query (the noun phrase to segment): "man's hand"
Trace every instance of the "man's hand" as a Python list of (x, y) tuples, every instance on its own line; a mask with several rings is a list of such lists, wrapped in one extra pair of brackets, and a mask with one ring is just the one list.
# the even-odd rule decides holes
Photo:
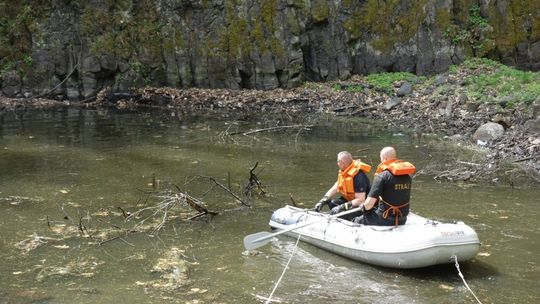
[(330, 215), (334, 215), (344, 211), (349, 210), (352, 208), (352, 202), (348, 202), (344, 203), (331, 209), (330, 214)]
[(320, 212), (322, 208), (330, 203), (330, 199), (326, 196), (325, 196), (314, 206), (315, 211)]

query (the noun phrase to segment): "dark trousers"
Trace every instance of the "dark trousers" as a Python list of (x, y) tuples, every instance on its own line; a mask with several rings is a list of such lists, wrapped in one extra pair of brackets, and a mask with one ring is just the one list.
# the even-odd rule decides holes
[[(345, 198), (341, 197), (332, 200), (328, 205), (330, 209), (345, 203), (348, 202)], [(359, 211), (341, 216), (338, 217), (340, 218), (351, 221), (356, 217), (358, 217), (362, 215), (363, 214), (362, 211)]]
[[(356, 217), (352, 220), (354, 223), (367, 225), (384, 226), (394, 226), (395, 224), (395, 218), (384, 219), (384, 218), (372, 209), (364, 213), (363, 215)], [(406, 221), (406, 217), (401, 217), (403, 218), (399, 218), (398, 225), (403, 225)]]

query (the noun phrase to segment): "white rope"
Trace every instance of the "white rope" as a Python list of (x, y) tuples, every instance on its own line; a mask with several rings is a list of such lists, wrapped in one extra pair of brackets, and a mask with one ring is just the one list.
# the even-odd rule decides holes
[(463, 275), (460, 270), (460, 267), (458, 262), (457, 255), (456, 257), (455, 255), (451, 257), (454, 258), (455, 262), (455, 265), (459, 275), (463, 282), (465, 286), (470, 292), (474, 297), (479, 304), (483, 304), (478, 298), (475, 294), (470, 288), (465, 280), (464, 276)]
[(285, 266), (283, 271), (280, 277), (276, 283), (271, 293), (267, 299), (268, 300), (264, 303), (267, 304), (269, 303), (273, 300), (271, 300), (274, 293), (281, 281), (293, 257), (296, 252), (301, 235), (301, 233), (299, 233), (298, 236), (295, 246), (291, 255), (288, 261)]

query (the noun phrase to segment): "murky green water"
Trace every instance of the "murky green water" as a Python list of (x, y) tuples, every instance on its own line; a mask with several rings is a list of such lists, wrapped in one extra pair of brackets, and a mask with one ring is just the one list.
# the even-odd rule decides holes
[[(413, 161), (421, 168), (430, 162), (447, 160), (423, 141), (406, 135), (389, 133), (372, 124), (354, 121), (318, 119), (306, 122), (316, 124), (311, 130), (228, 135), (233, 132), (269, 127), (255, 122), (228, 122), (208, 119), (198, 120), (177, 115), (103, 112), (70, 109), (60, 111), (2, 115), (0, 126), (0, 303), (262, 303), (269, 294), (294, 249), (294, 239), (281, 237), (255, 254), (244, 254), (242, 240), (245, 235), (268, 230), (268, 220), (273, 210), (290, 203), (289, 193), (298, 204), (311, 207), (336, 178), (335, 153), (347, 149), (375, 166), (380, 147), (395, 145), (402, 158)], [(460, 266), (469, 285), (483, 303), (536, 303), (540, 300), (539, 189), (513, 189), (505, 185), (484, 185), (464, 186), (435, 182), (426, 176), (415, 179), (413, 209), (419, 214), (440, 219), (463, 220), (477, 230), (482, 243), (481, 254), (474, 260)], [(476, 303), (464, 286), (453, 265), (406, 271), (379, 268), (351, 261), (305, 244), (300, 244), (273, 298), (285, 303)], [(206, 202), (209, 208), (221, 212), (217, 217), (198, 221), (171, 220), (157, 236), (147, 233), (121, 234), (135, 223), (125, 222), (117, 207), (132, 212), (157, 201), (146, 195), (154, 173), (163, 190), (173, 183)], [(167, 292), (154, 289), (147, 282), (159, 281), (161, 275), (151, 270), (173, 246), (183, 250), (183, 259), (191, 263), (188, 283), (177, 291)], [(240, 209), (237, 201), (206, 178), (192, 179), (197, 176), (209, 176), (241, 193), (256, 162), (256, 173), (268, 194), (267, 198), (252, 197), (250, 209)], [(56, 239), (26, 252), (23, 241), (36, 240), (36, 236)], [(78, 235), (79, 223), (92, 231), (114, 231), (105, 237)], [(75, 230), (68, 239), (58, 232), (58, 227)], [(99, 245), (104, 238), (113, 240)], [(282, 125), (295, 124), (283, 121)]]

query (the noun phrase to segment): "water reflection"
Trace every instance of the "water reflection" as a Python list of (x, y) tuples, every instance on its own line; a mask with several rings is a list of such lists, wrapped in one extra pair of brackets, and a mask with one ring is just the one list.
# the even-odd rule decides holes
[[(308, 129), (255, 133), (248, 136), (229, 133), (259, 129), (270, 126), (260, 122), (211, 120), (160, 113), (122, 113), (66, 109), (52, 112), (29, 112), (0, 115), (0, 256), (4, 261), (0, 266), (0, 298), (10, 303), (129, 303), (254, 303), (269, 295), (294, 249), (295, 239), (281, 237), (256, 252), (244, 255), (242, 240), (245, 235), (268, 230), (268, 221), (273, 210), (291, 202), (290, 196), (303, 207), (310, 208), (336, 177), (335, 154), (342, 150), (349, 150), (366, 162), (376, 166), (379, 148), (391, 144), (397, 147), (401, 157), (412, 161), (421, 168), (433, 161), (446, 161), (445, 151), (435, 150), (426, 142), (405, 132), (399, 136), (372, 123), (348, 119), (311, 118), (297, 123), (314, 125)], [(540, 279), (539, 230), (535, 216), (540, 210), (536, 202), (540, 192), (536, 189), (512, 189), (504, 185), (466, 185), (437, 183), (425, 176), (415, 180), (413, 208), (418, 214), (443, 220), (463, 220), (477, 231), (482, 242), (481, 254), (472, 262), (460, 266), (471, 287), (483, 302), (534, 303), (540, 298), (537, 283)], [(350, 261), (301, 242), (274, 297), (286, 303), (403, 303), (470, 303), (474, 301), (463, 285), (453, 265), (406, 271), (379, 268)], [(153, 174), (164, 183), (175, 183), (208, 203), (211, 209), (221, 211), (220, 215), (195, 221), (172, 220), (158, 236), (138, 232), (100, 245), (101, 240), (79, 235), (78, 226), (80, 220), (90, 229), (102, 230), (114, 225), (126, 230), (131, 223), (125, 223), (117, 207), (132, 211), (145, 201), (142, 190), (148, 190)], [(173, 247), (183, 250), (184, 258), (191, 263), (188, 283), (174, 292), (160, 292), (142, 283), (158, 280), (161, 275), (151, 271), (161, 257)], [(239, 209), (239, 203), (227, 193), (212, 188), (212, 182), (192, 181), (195, 175), (213, 176), (240, 194), (247, 181), (250, 169), (259, 161), (256, 172), (269, 196), (263, 198), (255, 196), (251, 199), (252, 209)], [(22, 250), (16, 244), (39, 237), (60, 238), (53, 229), (62, 226), (75, 229), (73, 236), (67, 239), (53, 240), (28, 252)], [(60, 271), (73, 269), (63, 276)], [(290, 124), (282, 119), (280, 125)], [(73, 273), (76, 266), (82, 269)]]

